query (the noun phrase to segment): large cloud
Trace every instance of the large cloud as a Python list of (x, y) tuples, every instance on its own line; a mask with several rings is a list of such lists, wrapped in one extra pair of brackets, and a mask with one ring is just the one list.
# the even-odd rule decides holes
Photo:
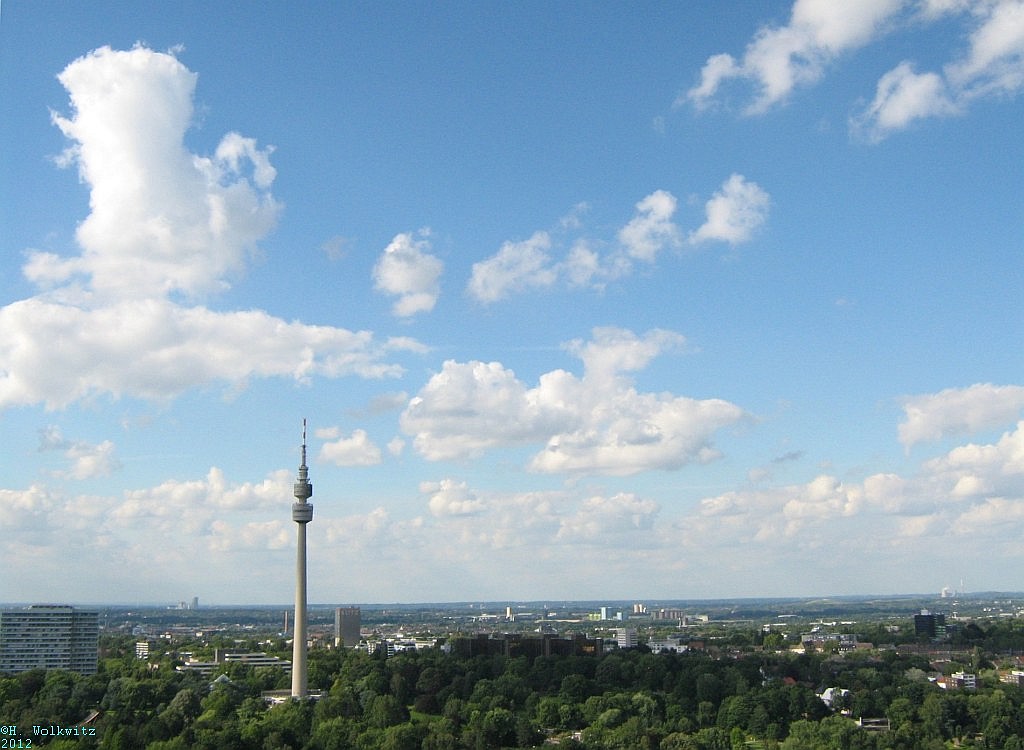
[(967, 388), (947, 389), (934, 394), (920, 395), (906, 398), (903, 403), (905, 419), (898, 427), (900, 441), (908, 448), (919, 442), (937, 440), (948, 436), (969, 434), (980, 430), (1003, 427), (1016, 421), (1024, 407), (1024, 387), (1012, 385), (975, 384)]
[(415, 449), (430, 460), (469, 458), (496, 447), (545, 442), (546, 446), (529, 463), (530, 470), (547, 473), (589, 473), (627, 475), (651, 469), (673, 469), (697, 461), (708, 461), (718, 456), (711, 443), (715, 432), (744, 418), (742, 408), (718, 399), (698, 400), (670, 395), (638, 392), (623, 373), (642, 369), (652, 357), (683, 342), (678, 334), (655, 330), (641, 337), (623, 329), (598, 328), (589, 342), (573, 342), (568, 348), (585, 362), (583, 378), (559, 369), (542, 375), (537, 386), (530, 388), (499, 362), (448, 362), (410, 402), (400, 421), (405, 432), (414, 436)]
[(992, 444), (969, 444), (957, 447), (942, 457), (926, 462), (925, 468), (940, 486), (940, 493), (962, 500), (990, 499), (994, 497), (1009, 497), (1024, 501), (1024, 422), (1018, 422), (1015, 430), (1003, 434), (997, 442)]
[(91, 310), (34, 298), (0, 308), (0, 329), (6, 333), (0, 340), (0, 405), (44, 403), (50, 408), (61, 408), (77, 400), (99, 394), (164, 399), (218, 380), (242, 385), (250, 377), (284, 376), (302, 379), (318, 374), (333, 377), (352, 374), (368, 377), (396, 375), (400, 368), (380, 361), (389, 350), (415, 345), (403, 340), (382, 344), (375, 342), (371, 333), (286, 322), (260, 311), (217, 313), (202, 307), (185, 308), (164, 300), (129, 300)]
[(73, 114), (53, 119), (71, 142), (64, 161), (76, 164), (90, 191), (90, 212), (76, 231), (81, 255), (64, 259), (50, 253), (30, 252), (22, 272), (45, 293), (0, 308), (0, 406), (42, 403), (54, 409), (96, 394), (163, 399), (218, 380), (240, 385), (251, 377), (288, 376), (302, 379), (312, 375), (377, 377), (400, 373), (400, 368), (382, 361), (392, 348), (421, 348), (407, 339), (377, 344), (370, 333), (285, 321), (258, 310), (220, 313), (184, 302), (227, 286), (229, 277), (242, 269), (248, 254), (273, 227), (281, 207), (269, 192), (275, 176), (268, 150), (259, 148), (253, 139), (229, 132), (211, 157), (190, 153), (183, 141), (191, 122), (196, 76), (172, 55), (138, 47), (127, 52), (102, 48), (71, 63), (59, 77), (70, 96)]
[(71, 63), (58, 78), (68, 91), (74, 111), (72, 117), (54, 116), (54, 121), (74, 145), (66, 152), (67, 160), (77, 163), (83, 181), (90, 185), (90, 214), (76, 230), (83, 255), (65, 261), (50, 255), (32, 254), (25, 272), (38, 283), (58, 283), (83, 275), (90, 289), (98, 295), (115, 298), (153, 297), (178, 292), (191, 296), (224, 287), (226, 275), (242, 269), (246, 254), (274, 226), (280, 207), (269, 191), (275, 176), (268, 149), (259, 149), (254, 140), (232, 133), (224, 137), (212, 158), (193, 155), (182, 144), (191, 120), (196, 76), (173, 56), (138, 47), (130, 51), (115, 51), (105, 47)]

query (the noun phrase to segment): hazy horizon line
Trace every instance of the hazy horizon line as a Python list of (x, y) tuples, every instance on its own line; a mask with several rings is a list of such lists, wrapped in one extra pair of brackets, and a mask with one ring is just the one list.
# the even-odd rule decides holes
[[(706, 598), (652, 598), (638, 597), (623, 599), (466, 599), (442, 601), (417, 601), (314, 603), (308, 605), (309, 609), (330, 609), (343, 606), (357, 606), (368, 609), (393, 607), (458, 606), (466, 607), (534, 605), (619, 605), (639, 603), (660, 605), (680, 603), (765, 602), (800, 602), (833, 599), (851, 601), (918, 599), (986, 598), (1008, 596), (1024, 597), (1024, 591), (992, 591), (956, 592), (944, 598), (941, 593), (853, 594), (712, 597)], [(176, 611), (199, 611), (188, 607), (180, 608), (171, 601), (135, 602), (44, 601), (1, 602), (0, 609), (33, 606), (57, 606), (127, 608), (158, 608)], [(294, 609), (294, 603), (231, 603), (213, 602), (199, 605), (198, 609)]]

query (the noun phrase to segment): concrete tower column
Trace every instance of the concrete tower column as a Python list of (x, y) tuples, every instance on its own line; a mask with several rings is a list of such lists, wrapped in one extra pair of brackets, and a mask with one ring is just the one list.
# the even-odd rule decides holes
[(293, 640), (292, 676), (291, 695), (295, 698), (303, 698), (307, 696), (307, 613), (306, 570), (306, 525), (312, 520), (313, 506), (307, 500), (313, 493), (312, 485), (308, 478), (308, 468), (306, 464), (306, 421), (303, 419), (303, 436), (301, 452), (301, 461), (293, 493), (297, 501), (292, 506), (292, 520), (298, 524), (297, 531), (296, 580)]

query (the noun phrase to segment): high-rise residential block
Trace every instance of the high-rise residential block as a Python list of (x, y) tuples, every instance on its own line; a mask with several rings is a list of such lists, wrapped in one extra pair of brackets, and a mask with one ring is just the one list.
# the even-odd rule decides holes
[(336, 646), (344, 646), (349, 649), (357, 646), (361, 638), (361, 609), (357, 607), (340, 607), (335, 609), (334, 640)]
[(38, 668), (49, 669), (63, 669), (84, 674), (95, 674), (98, 666), (98, 612), (61, 605), (33, 605), (24, 609), (0, 609), (0, 673), (16, 673)]

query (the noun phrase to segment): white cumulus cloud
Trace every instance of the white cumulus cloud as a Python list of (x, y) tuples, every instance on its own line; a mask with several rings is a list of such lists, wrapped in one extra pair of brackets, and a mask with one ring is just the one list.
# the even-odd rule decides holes
[(417, 235), (410, 233), (397, 234), (383, 252), (372, 271), (376, 289), (399, 297), (393, 307), (393, 314), (398, 317), (407, 318), (421, 312), (428, 312), (434, 308), (440, 291), (439, 280), (444, 265), (440, 259), (430, 254), (429, 232), (424, 230)]
[(575, 515), (562, 517), (556, 537), (559, 541), (590, 542), (608, 545), (615, 537), (627, 536), (636, 543), (635, 536), (638, 531), (650, 531), (660, 509), (656, 502), (642, 498), (632, 493), (620, 493), (610, 497), (594, 496), (583, 501)]
[(79, 257), (65, 260), (33, 254), (25, 270), (30, 279), (41, 284), (61, 283), (76, 276), (84, 276), (90, 290), (101, 297), (118, 299), (160, 296), (177, 292), (190, 296), (224, 288), (227, 275), (241, 271), (248, 252), (273, 228), (281, 208), (269, 191), (275, 175), (267, 149), (260, 149), (254, 140), (232, 132), (225, 136), (213, 157), (194, 156), (182, 143), (193, 116), (192, 100), (197, 77), (172, 55), (139, 47), (125, 52), (103, 47), (71, 63), (58, 77), (71, 96), (72, 116), (53, 115), (54, 122), (73, 143), (64, 161), (77, 163), (82, 180), (90, 185), (90, 215), (78, 226), (77, 239), (83, 251)]
[(1024, 85), (1024, 2), (1020, 0), (921, 0), (865, 0), (849, 3), (826, 0), (795, 0), (788, 23), (782, 26), (765, 26), (755, 34), (740, 60), (725, 52), (710, 56), (703, 67), (699, 82), (678, 98), (676, 104), (689, 103), (702, 110), (721, 98), (723, 87), (732, 80), (750, 83), (757, 92), (746, 108), (747, 114), (762, 114), (786, 100), (795, 89), (819, 82), (830, 65), (845, 54), (876, 41), (894, 27), (914, 29), (941, 21), (960, 23), (969, 47), (938, 70), (918, 72), (914, 61), (904, 59), (880, 77), (873, 100), (849, 120), (852, 132), (875, 143), (923, 118), (952, 116), (964, 112), (974, 99), (1018, 93)]
[(51, 511), (61, 506), (64, 499), (42, 484), (35, 484), (24, 490), (8, 489), (0, 488), (0, 532), (14, 536), (29, 532), (44, 532), (52, 526)]
[[(258, 310), (219, 312), (189, 303), (197, 296), (224, 288), (276, 222), (281, 207), (269, 191), (277, 174), (269, 159), (271, 150), (238, 133), (226, 134), (212, 156), (191, 153), (183, 143), (191, 123), (196, 76), (174, 56), (140, 46), (125, 52), (103, 47), (69, 64), (59, 77), (70, 97), (72, 114), (52, 118), (71, 143), (62, 162), (76, 165), (90, 192), (90, 212), (78, 227), (79, 256), (63, 258), (51, 253), (29, 252), (22, 273), (43, 289), (41, 294), (0, 307), (0, 407), (41, 403), (52, 409), (101, 394), (162, 400), (219, 380), (238, 387), (252, 377), (289, 376), (302, 380), (314, 375), (376, 377), (399, 374), (401, 368), (383, 362), (388, 351), (422, 349), (409, 338), (376, 343), (370, 333), (285, 321)], [(80, 455), (72, 472), (80, 476), (105, 471), (112, 457)]]
[(399, 374), (401, 368), (381, 362), (387, 351), (413, 346), (404, 340), (385, 343), (374, 342), (372, 334), (330, 327), (289, 323), (259, 311), (220, 313), (201, 307), (185, 308), (164, 300), (129, 300), (92, 310), (33, 298), (0, 308), (0, 377), (0, 407), (21, 404), (45, 403), (48, 408), (61, 408), (77, 400), (101, 394), (162, 400), (219, 380), (242, 385), (250, 377), (286, 376), (301, 380), (317, 374), (332, 377), (353, 374), (371, 378)]
[(598, 328), (590, 342), (572, 342), (568, 348), (585, 362), (582, 378), (560, 369), (543, 374), (535, 387), (530, 388), (499, 362), (447, 362), (410, 402), (401, 419), (402, 429), (413, 437), (416, 450), (431, 461), (475, 457), (492, 448), (542, 442), (546, 446), (528, 463), (532, 472), (628, 475), (647, 470), (678, 468), (688, 463), (710, 461), (718, 456), (712, 443), (715, 432), (744, 418), (743, 410), (727, 401), (713, 399), (699, 400), (662, 393), (639, 393), (623, 373), (642, 369), (652, 357), (683, 342), (678, 334), (656, 330), (641, 337), (622, 329)]
[[(678, 204), (676, 197), (668, 190), (656, 190), (635, 203), (633, 216), (616, 233), (614, 240), (579, 236), (563, 243), (565, 232), (582, 229), (579, 207), (562, 220), (554, 233), (538, 231), (525, 241), (504, 243), (496, 255), (474, 264), (466, 292), (477, 301), (489, 304), (532, 289), (551, 287), (560, 284), (573, 288), (604, 289), (609, 282), (629, 276), (638, 263), (654, 264), (663, 251), (681, 248), (684, 243), (684, 233), (675, 220)], [(735, 244), (748, 241), (767, 218), (771, 198), (759, 185), (734, 173), (706, 204), (706, 222), (688, 235), (691, 246), (714, 239)]]
[(713, 240), (727, 242), (733, 245), (751, 240), (753, 234), (766, 220), (771, 201), (768, 193), (755, 183), (738, 174), (733, 174), (723, 184), (721, 190), (715, 193), (705, 204), (706, 220), (704, 224), (690, 234), (689, 241), (694, 244)]
[(964, 388), (951, 388), (932, 394), (916, 395), (903, 400), (905, 418), (898, 428), (900, 442), (908, 448), (920, 442), (937, 440), (948, 436), (968, 434), (981, 430), (1001, 427), (1015, 422), (1024, 408), (1024, 387), (1013, 385), (998, 385), (980, 383)]
[(468, 292), (477, 301), (487, 304), (501, 300), (513, 293), (520, 292), (530, 288), (551, 286), (555, 281), (558, 274), (548, 253), (552, 243), (549, 233), (539, 230), (525, 241), (504, 243), (497, 254), (485, 260), (473, 264), (471, 278), (468, 285)]
[(478, 514), (486, 509), (486, 504), (469, 488), (467, 483), (448, 478), (437, 482), (423, 482), (420, 486), (420, 492), (430, 495), (428, 505), (431, 513), (435, 516), (462, 516)]
[(55, 426), (49, 426), (40, 432), (41, 442), (40, 451), (61, 451), (69, 461), (71, 467), (66, 470), (58, 472), (58, 476), (81, 480), (105, 476), (120, 468), (120, 463), (116, 457), (113, 441), (106, 440), (98, 444), (94, 444), (84, 441), (73, 441), (65, 439), (60, 429)]
[(670, 192), (659, 190), (647, 196), (636, 204), (636, 215), (618, 232), (618, 239), (630, 257), (652, 263), (660, 250), (679, 247), (681, 243), (681, 232), (672, 220), (677, 208), (677, 201)]
[(969, 49), (959, 59), (946, 63), (941, 72), (931, 71), (917, 74), (911, 61), (904, 61), (881, 77), (873, 101), (852, 120), (851, 126), (870, 140), (878, 141), (920, 119), (954, 115), (965, 111), (972, 101), (982, 97), (1015, 94), (1024, 86), (1024, 3), (1019, 0), (988, 0), (971, 4), (945, 3), (926, 9), (932, 19), (959, 13), (972, 27)]
[(825, 474), (805, 483), (764, 489), (737, 490), (701, 500), (696, 513), (683, 516), (677, 523), (685, 541), (700, 551), (709, 539), (715, 548), (753, 546), (780, 552), (779, 540), (800, 539), (813, 556), (820, 557), (820, 552), (867, 555), (897, 562), (909, 554), (929, 556), (935, 545), (945, 543), (953, 533), (984, 544), (1002, 559), (1019, 558), (1019, 541), (1024, 525), (1024, 421), (992, 443), (961, 445), (941, 456), (923, 462), (915, 474), (904, 476), (891, 473), (870, 475), (860, 482), (846, 482)]
[(323, 444), (318, 455), (320, 461), (339, 466), (370, 466), (380, 464), (382, 460), (382, 454), (380, 448), (371, 441), (366, 431), (361, 429), (355, 429), (350, 437), (341, 436), (337, 439)]
[(870, 141), (879, 141), (890, 132), (906, 128), (912, 121), (925, 117), (955, 114), (960, 108), (950, 99), (945, 80), (935, 72), (917, 73), (911, 63), (905, 61), (882, 76), (878, 83), (875, 98), (863, 113), (854, 119), (854, 128), (864, 133)]
[(723, 53), (711, 56), (703, 67), (699, 84), (690, 89), (680, 101), (688, 101), (698, 108), (707, 107), (720, 92), (722, 85), (733, 78), (746, 81), (756, 86), (757, 94), (746, 110), (750, 114), (758, 114), (785, 100), (797, 86), (812, 84), (820, 80), (829, 64), (843, 54), (867, 44), (883, 32), (887, 24), (905, 3), (901, 0), (862, 0), (850, 3), (827, 0), (797, 0), (793, 5), (789, 22), (786, 26), (761, 28), (748, 45), (741, 61)]

